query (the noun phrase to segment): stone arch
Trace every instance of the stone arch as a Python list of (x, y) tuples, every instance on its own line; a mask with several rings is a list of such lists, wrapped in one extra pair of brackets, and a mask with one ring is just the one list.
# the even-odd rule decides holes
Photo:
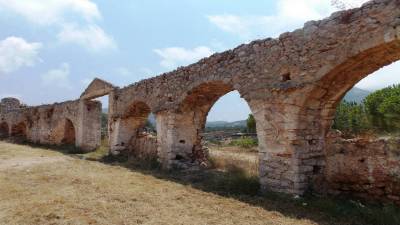
[(149, 116), (151, 113), (151, 108), (143, 101), (134, 100), (125, 109), (122, 114), (122, 115), (112, 118), (112, 123), (110, 135), (110, 142), (111, 150), (110, 148), (112, 154), (118, 154), (123, 151), (132, 153), (133, 157), (155, 157), (157, 154), (157, 141), (155, 137), (147, 130), (146, 125), (148, 121)]
[(75, 131), (75, 127), (70, 119), (65, 119), (64, 132), (63, 139), (62, 137), (61, 144), (70, 145), (75, 145), (76, 138)]
[(141, 101), (136, 101), (130, 104), (130, 105), (125, 112), (121, 119), (121, 125), (130, 131), (128, 135), (131, 135), (130, 139), (143, 129), (147, 121), (147, 119), (151, 111), (150, 107), (145, 103)]
[[(217, 101), (223, 96), (230, 92), (236, 90), (233, 86), (218, 80), (205, 82), (198, 85), (186, 93), (186, 95), (176, 108), (166, 112), (162, 111), (157, 114), (157, 128), (159, 135), (160, 148), (167, 146), (168, 149), (160, 149), (159, 152), (165, 167), (173, 167), (184, 168), (193, 163), (199, 163), (206, 162), (206, 153), (202, 145), (202, 138), (201, 134), (204, 133), (207, 116), (210, 110)], [(253, 112), (253, 108), (248, 100), (247, 102)]]
[(17, 124), (12, 126), (11, 131), (11, 137), (16, 141), (22, 142), (27, 140), (27, 127), (25, 122), (21, 122)]
[(51, 142), (56, 144), (57, 145), (75, 145), (76, 143), (76, 134), (75, 127), (73, 123), (70, 119), (66, 118), (60, 121), (52, 131), (51, 134)]
[(9, 137), (9, 124), (8, 126), (7, 122), (1, 122), (0, 125), (0, 139), (4, 139)]
[(340, 64), (332, 67), (313, 87), (305, 99), (305, 110), (307, 110), (309, 117), (323, 121), (320, 125), (323, 132), (325, 135), (330, 129), (335, 115), (336, 107), (348, 91), (361, 80), (374, 72), (399, 60), (400, 60), (400, 40), (381, 44), (365, 50), (353, 56), (346, 59)]
[(214, 81), (212, 82), (208, 82), (201, 84), (189, 91), (184, 99), (179, 106), (178, 113), (181, 115), (176, 122), (179, 123), (183, 130), (179, 139), (178, 143), (188, 149), (181, 153), (187, 153), (185, 154), (177, 154), (175, 158), (179, 160), (184, 159), (190, 159), (191, 161), (198, 160), (204, 160), (205, 155), (202, 150), (201, 139), (200, 135), (204, 130), (207, 116), (209, 111), (219, 98), (232, 91), (233, 91), (233, 87), (220, 81)]
[(317, 189), (321, 189), (321, 183), (324, 179), (326, 148), (327, 142), (333, 121), (335, 117), (336, 108), (347, 92), (356, 84), (364, 78), (383, 67), (400, 60), (400, 40), (397, 38), (389, 41), (379, 37), (375, 37), (368, 42), (362, 44), (363, 39), (354, 41), (351, 46), (352, 50), (343, 55), (343, 51), (334, 52), (334, 57), (338, 59), (336, 63), (329, 62), (318, 72), (314, 75), (316, 79), (312, 82), (299, 88), (295, 91), (284, 96), (292, 106), (290, 118), (291, 125), (290, 134), (290, 147), (293, 153), (292, 160), (296, 173), (297, 178), (300, 182), (297, 188), (300, 192), (304, 192), (307, 188)]

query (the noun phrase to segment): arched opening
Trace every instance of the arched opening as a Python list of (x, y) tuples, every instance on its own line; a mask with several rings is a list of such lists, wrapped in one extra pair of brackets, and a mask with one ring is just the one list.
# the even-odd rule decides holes
[(13, 126), (12, 127), (11, 132), (11, 136), (14, 141), (19, 142), (23, 142), (27, 140), (27, 128), (25, 123), (23, 122), (21, 122)]
[[(310, 109), (308, 115), (312, 117), (318, 117), (322, 121), (321, 125), (325, 135), (329, 132), (332, 125), (336, 110), (337, 107), (346, 94), (348, 92), (359, 82), (363, 79), (384, 67), (393, 63), (400, 59), (400, 45), (396, 42), (380, 45), (362, 52), (346, 60), (342, 63), (334, 67), (326, 74), (322, 78), (311, 92), (309, 93), (307, 98), (305, 98), (307, 107), (305, 109)], [(320, 104), (315, 104), (317, 102)]]
[[(318, 190), (327, 189), (332, 193), (345, 194), (352, 194), (370, 199), (387, 200), (400, 197), (398, 192), (392, 190), (400, 190), (397, 171), (400, 171), (400, 153), (398, 144), (400, 140), (397, 132), (390, 134), (379, 131), (373, 120), (373, 109), (381, 115), (387, 108), (392, 114), (388, 119), (389, 124), (394, 125), (400, 117), (400, 110), (396, 107), (400, 101), (400, 91), (396, 92), (395, 87), (384, 90), (367, 90), (370, 92), (359, 102), (349, 99), (349, 91), (363, 83), (363, 79), (381, 75), (389, 72), (390, 68), (399, 68), (392, 75), (400, 74), (399, 63), (394, 63), (400, 59), (400, 46), (398, 41), (374, 47), (364, 51), (346, 60), (333, 68), (321, 78), (310, 93), (305, 99), (305, 115), (301, 121), (314, 121), (304, 133), (313, 138), (303, 145), (303, 149), (323, 152), (322, 157), (313, 159), (313, 168), (319, 168), (312, 171), (310, 177), (314, 177), (314, 188)], [(346, 95), (347, 103), (342, 101)], [(399, 84), (400, 80), (392, 84)], [(337, 129), (343, 131), (337, 133)], [(383, 106), (384, 102), (389, 104)]]
[(99, 125), (100, 131), (96, 130), (98, 132), (100, 132), (100, 145), (98, 149), (96, 151), (100, 152), (103, 154), (107, 154), (109, 147), (109, 120), (109, 110), (110, 112), (109, 105), (109, 95), (105, 95), (91, 100), (92, 101), (97, 101), (101, 103), (101, 108), (100, 127)]
[(210, 110), (207, 116), (207, 120), (205, 129), (203, 136), (204, 143), (209, 151), (209, 156), (214, 168), (227, 172), (240, 173), (244, 174), (250, 178), (259, 178), (258, 142), (256, 128), (256, 121), (247, 103), (244, 99), (240, 98), (240, 94), (236, 91), (232, 91), (219, 98)]
[(202, 84), (194, 88), (192, 91), (188, 92), (186, 97), (181, 104), (178, 110), (179, 117), (176, 120), (176, 126), (179, 127), (178, 141), (176, 149), (175, 159), (179, 166), (179, 162), (185, 163), (198, 161), (199, 162), (206, 162), (207, 160), (206, 150), (202, 144), (202, 133), (204, 132), (206, 123), (207, 115), (213, 105), (220, 97), (233, 90), (231, 86), (219, 81)]
[[(176, 127), (177, 131), (174, 138), (175, 139), (173, 159), (177, 167), (185, 167), (189, 164), (195, 163), (196, 164), (200, 163), (201, 164), (205, 163), (209, 165), (209, 150), (206, 145), (213, 141), (211, 136), (215, 136), (215, 132), (210, 134), (212, 123), (207, 126), (206, 125), (207, 118), (211, 109), (220, 98), (224, 96), (231, 96), (235, 100), (239, 100), (239, 94), (232, 86), (221, 81), (214, 81), (201, 84), (191, 90), (182, 102), (179, 108), (178, 108), (176, 117), (174, 121), (174, 127)], [(244, 100), (244, 111), (246, 111), (247, 116), (241, 118), (242, 127), (239, 126), (234, 129), (227, 132), (228, 138), (232, 138), (232, 136), (242, 135), (247, 131), (243, 120), (246, 120), (250, 111)], [(231, 117), (236, 113), (233, 111), (241, 111), (240, 107), (233, 107), (231, 112), (225, 111), (225, 115), (219, 118), (224, 118), (228, 121), (232, 122), (238, 117)], [(255, 134), (255, 141), (257, 138)], [(231, 92), (233, 94), (227, 94)], [(226, 104), (230, 104), (228, 101)]]
[(118, 138), (120, 147), (131, 157), (135, 158), (148, 159), (153, 159), (157, 157), (157, 142), (154, 116), (151, 114), (151, 110), (149, 106), (145, 103), (141, 101), (134, 101), (127, 108), (124, 113), (121, 117), (119, 121), (119, 125)]
[(9, 127), (7, 123), (6, 122), (2, 122), (1, 124), (0, 122), (0, 139), (5, 139), (9, 137)]
[(348, 139), (360, 137), (397, 137), (400, 131), (400, 112), (398, 106), (400, 92), (399, 88), (400, 82), (400, 78), (398, 75), (400, 72), (400, 60), (395, 63), (385, 66), (371, 74), (368, 75), (354, 85), (351, 89), (347, 91), (344, 97), (338, 101), (335, 98), (335, 115), (330, 127), (330, 131), (335, 130), (339, 130), (344, 138)]
[(64, 123), (64, 133), (63, 137), (61, 141), (61, 144), (66, 145), (75, 145), (75, 128), (71, 120), (67, 119), (66, 119)]
[(66, 145), (75, 146), (76, 135), (75, 132), (75, 127), (70, 119), (66, 118), (61, 120), (53, 130), (52, 129), (51, 136), (51, 143), (55, 143), (57, 145)]

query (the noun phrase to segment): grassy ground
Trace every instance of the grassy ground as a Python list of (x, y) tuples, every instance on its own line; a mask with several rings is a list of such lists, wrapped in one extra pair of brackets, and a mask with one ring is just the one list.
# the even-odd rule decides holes
[(71, 155), (43, 148), (28, 146), (22, 146), (0, 142), (0, 224), (12, 225), (37, 224), (165, 224), (315, 224), (396, 224), (400, 224), (398, 208), (390, 206), (364, 206), (357, 202), (318, 198), (314, 197), (298, 198), (274, 194), (263, 196), (257, 195), (257, 182), (244, 175), (238, 170), (232, 173), (220, 170), (176, 172), (167, 173), (139, 163), (122, 163), (110, 158), (103, 158), (103, 162), (83, 160), (79, 158), (102, 158), (92, 153), (88, 155)]
[(209, 149), (210, 149), (209, 153), (211, 162), (215, 168), (220, 169), (224, 171), (237, 170), (241, 170), (249, 176), (252, 177), (258, 177), (259, 169), (258, 158), (258, 154), (257, 147), (249, 148), (242, 148), (235, 146), (230, 146), (208, 145)]

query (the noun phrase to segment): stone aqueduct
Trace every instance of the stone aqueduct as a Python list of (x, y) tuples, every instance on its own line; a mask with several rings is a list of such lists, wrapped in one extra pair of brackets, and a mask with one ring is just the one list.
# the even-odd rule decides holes
[(110, 153), (117, 154), (126, 149), (139, 139), (139, 131), (146, 121), (148, 114), (153, 113), (156, 118), (157, 139), (154, 143), (158, 158), (164, 168), (185, 167), (193, 165), (197, 158), (202, 157), (201, 136), (207, 115), (210, 109), (219, 98), (229, 92), (235, 90), (247, 101), (256, 119), (259, 143), (260, 181), (263, 189), (296, 194), (302, 194), (319, 179), (324, 176), (326, 140), (333, 120), (336, 106), (347, 91), (363, 78), (382, 67), (400, 59), (400, 0), (373, 0), (359, 8), (338, 12), (323, 20), (306, 22), (304, 28), (282, 34), (279, 38), (258, 40), (201, 60), (197, 63), (121, 88), (116, 87), (99, 79), (93, 81), (78, 100), (34, 107), (23, 107), (14, 99), (3, 99), (0, 109), (0, 135), (25, 135), (29, 141), (50, 144), (73, 143), (84, 150), (91, 151), (100, 144), (100, 123), (101, 103), (91, 100), (100, 96), (109, 95), (109, 119)]

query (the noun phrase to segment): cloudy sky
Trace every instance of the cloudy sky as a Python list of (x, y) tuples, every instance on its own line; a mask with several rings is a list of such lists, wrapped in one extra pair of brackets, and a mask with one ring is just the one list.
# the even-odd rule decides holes
[[(123, 86), (196, 61), (213, 53), (223, 51), (254, 39), (278, 36), (280, 33), (301, 27), (305, 21), (325, 17), (335, 10), (328, 0), (302, 0), (250, 1), (240, 0), (236, 1), (226, 0), (120, 0), (116, 1), (102, 0), (20, 0), (16, 1), (0, 0), (0, 77), (0, 97), (15, 96), (30, 105), (57, 102), (77, 98), (91, 80), (95, 77), (99, 77), (119, 86)], [(209, 120), (225, 120), (232, 121), (246, 118), (249, 110), (245, 102), (239, 98), (238, 93), (230, 93), (219, 100), (209, 115)], [(400, 76), (395, 76), (400, 70), (400, 64), (393, 64), (366, 79), (356, 86), (367, 89), (374, 89), (389, 85), (400, 81)], [(351, 4), (357, 6), (361, 0), (352, 0)]]

